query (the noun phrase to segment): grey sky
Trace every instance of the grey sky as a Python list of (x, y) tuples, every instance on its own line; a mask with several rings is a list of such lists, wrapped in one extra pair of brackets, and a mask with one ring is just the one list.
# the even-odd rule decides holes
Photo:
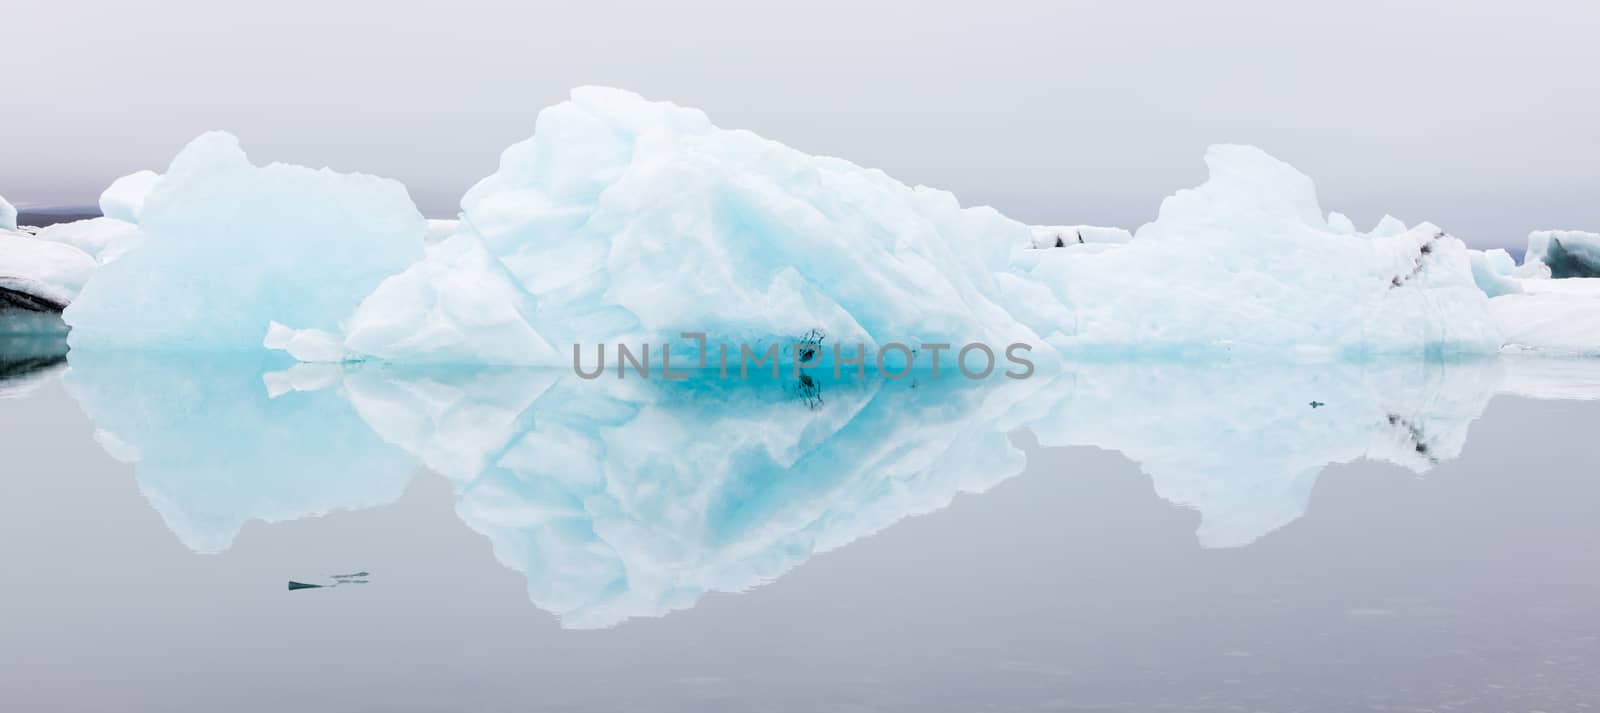
[(1414, 0), (1139, 2), (812, 2), (533, 3), (333, 3), (289, 0), (259, 5), (173, 0), (155, 6), (97, 0), (63, 3), (24, 0), (6, 11), (5, 77), (12, 100), (0, 119), (0, 194), (21, 204), (89, 204), (112, 178), (142, 168), (162, 168), (184, 142), (212, 127), (234, 131), (257, 162), (277, 160), (387, 175), (405, 181), (425, 213), (448, 216), (462, 190), (493, 169), (501, 148), (530, 134), (536, 112), (581, 84), (607, 84), (705, 109), (721, 126), (747, 128), (810, 152), (842, 156), (905, 180), (952, 190), (967, 204), (988, 203), (1023, 221), (1136, 224), (1152, 218), (1162, 196), (1203, 179), (1202, 149), (1212, 142), (1256, 143), (1317, 180), (1325, 208), (1348, 212), (1364, 229), (1387, 211), (1411, 223), (1429, 219), (1477, 244), (1520, 244), (1528, 230), (1543, 227), (1600, 228), (1600, 5), (1589, 0)]

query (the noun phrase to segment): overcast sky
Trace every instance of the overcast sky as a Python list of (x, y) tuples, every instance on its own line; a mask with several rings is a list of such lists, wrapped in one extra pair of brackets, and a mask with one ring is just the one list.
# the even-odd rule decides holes
[(112, 178), (142, 168), (162, 168), (186, 141), (208, 128), (234, 131), (257, 162), (284, 161), (390, 176), (404, 181), (426, 214), (450, 215), (461, 192), (493, 168), (503, 147), (530, 134), (536, 113), (580, 84), (606, 84), (704, 109), (721, 126), (749, 129), (809, 152), (844, 157), (907, 181), (953, 190), (967, 204), (990, 204), (1024, 221), (1135, 225), (1152, 218), (1162, 196), (1204, 179), (1203, 147), (1214, 142), (1255, 143), (1315, 178), (1324, 208), (1345, 211), (1365, 229), (1386, 211), (1412, 223), (1428, 219), (1477, 244), (1520, 244), (1530, 228), (1600, 228), (1600, 4), (1591, 0), (1453, 0), (1292, 2), (1284, 0), (1009, 2), (638, 2), (491, 3), (478, 1), (367, 3), (287, 0), (250, 6), (206, 0), (169, 0), (155, 5), (105, 0), (12, 0), (7, 9), (3, 72), (11, 98), (0, 117), (0, 194), (23, 205), (90, 204)]

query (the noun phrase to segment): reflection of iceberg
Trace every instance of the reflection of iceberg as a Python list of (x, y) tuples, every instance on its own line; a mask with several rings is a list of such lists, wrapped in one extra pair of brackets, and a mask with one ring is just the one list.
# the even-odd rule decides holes
[(1195, 367), (1143, 364), (1110, 364), (1081, 369), (1044, 416), (1028, 424), (1045, 446), (1087, 445), (1118, 451), (1140, 464), (1164, 498), (1196, 508), (1203, 516), (1198, 535), (1203, 546), (1241, 546), (1301, 516), (1319, 471), (1326, 465), (1365, 458), (1391, 462), (1419, 471), (1459, 454), (1470, 423), (1480, 414), (1495, 390), (1498, 363), (1485, 360), (1454, 363), (1411, 361), (1271, 367)]
[(142, 491), (186, 546), (203, 553), (226, 550), (246, 520), (283, 521), (340, 510), (368, 508), (396, 500), (416, 467), (413, 459), (377, 438), (336, 391), (294, 392), (269, 400), (257, 362), (220, 360), (178, 364), (165, 360), (110, 353), (81, 354), (74, 350), (65, 380), (70, 392), (96, 424), (96, 437), (113, 457), (132, 463)]
[[(64, 331), (39, 334), (7, 334), (0, 328), (0, 398), (18, 398), (31, 392), (46, 380), (66, 367), (67, 346)], [(0, 308), (0, 325), (4, 325), (7, 317), (6, 309)], [(43, 318), (38, 312), (28, 314)], [(58, 321), (60, 316), (49, 315)]]
[(975, 382), (957, 378), (889, 381), (749, 381), (580, 380), (560, 371), (532, 369), (400, 369), (304, 365), (263, 378), (253, 363), (190, 369), (155, 363), (87, 359), (75, 353), (68, 385), (97, 423), (106, 449), (135, 464), (140, 486), (184, 542), (203, 552), (223, 549), (246, 519), (273, 521), (388, 502), (398, 496), (417, 459), (456, 483), (458, 516), (492, 541), (498, 560), (526, 575), (531, 599), (575, 627), (596, 627), (691, 606), (707, 592), (744, 590), (780, 576), (817, 553), (842, 546), (909, 516), (943, 508), (961, 492), (980, 492), (1020, 472), (1025, 463), (1007, 434), (1028, 427), (1045, 446), (1086, 445), (1121, 451), (1152, 477), (1157, 494), (1200, 511), (1199, 539), (1207, 546), (1241, 546), (1300, 516), (1321, 467), (1364, 458), (1389, 461), (1419, 472), (1459, 454), (1469, 426), (1501, 380), (1501, 361), (1339, 363), (1281, 368), (1235, 365), (1198, 367), (1165, 362), (1073, 364), (1053, 378)]

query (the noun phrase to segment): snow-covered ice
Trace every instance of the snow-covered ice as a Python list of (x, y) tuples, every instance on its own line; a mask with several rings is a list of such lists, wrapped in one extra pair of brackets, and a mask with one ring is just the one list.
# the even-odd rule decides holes
[(402, 185), (391, 180), (281, 164), (252, 166), (232, 135), (218, 132), (201, 136), (184, 148), (147, 198), (138, 217), (142, 243), (118, 259), (102, 266), (65, 313), (73, 348), (143, 348), (163, 350), (259, 350), (270, 322), (332, 332), (385, 277), (403, 270), (421, 257), (426, 224)]
[(58, 310), (73, 301), (95, 270), (95, 261), (91, 256), (73, 246), (40, 239), (22, 232), (0, 231), (0, 289), (20, 294), (19, 299), (34, 298), (40, 308)]

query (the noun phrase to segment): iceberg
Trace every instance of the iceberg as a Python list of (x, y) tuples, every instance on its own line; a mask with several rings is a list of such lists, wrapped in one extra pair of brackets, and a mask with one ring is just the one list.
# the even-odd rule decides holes
[(343, 341), (345, 359), (538, 365), (566, 364), (569, 346), (598, 344), (665, 345), (691, 358), (699, 346), (682, 333), (707, 333), (710, 342), (758, 344), (820, 332), (833, 344), (944, 343), (1029, 344), (1043, 363), (1070, 354), (1366, 357), (1377, 353), (1493, 353), (1503, 344), (1462, 242), (1426, 222), (1411, 229), (1389, 215), (1363, 235), (1338, 213), (1322, 214), (1311, 179), (1253, 147), (1216, 145), (1207, 154), (1209, 181), (1166, 199), (1156, 220), (1135, 231), (1095, 226), (1026, 226), (987, 208), (964, 208), (948, 193), (902, 183), (842, 160), (808, 155), (745, 131), (718, 129), (702, 112), (612, 89), (587, 87), (540, 114), (532, 137), (505, 150), (498, 169), (465, 193), (454, 234), (441, 240), (435, 227), (424, 259), (385, 281), (336, 330), (274, 317), (290, 327), (325, 329)]
[(1600, 356), (1600, 278), (1569, 278), (1565, 279), (1527, 279), (1521, 281), (1522, 293), (1497, 297), (1491, 301), (1492, 314), (1504, 333), (1507, 351), (1536, 352), (1554, 355)]
[(1137, 229), (1132, 240), (1118, 249), (1094, 253), (1057, 250), (1023, 250), (1015, 252), (1016, 297), (1010, 305), (1027, 305), (1025, 322), (1061, 351), (1076, 354), (1251, 356), (1255, 357), (1316, 356), (1354, 359), (1376, 354), (1494, 353), (1502, 343), (1484, 294), (1476, 287), (1465, 244), (1429, 223), (1408, 228), (1388, 216), (1371, 234), (1344, 234), (1324, 219), (1310, 178), (1252, 146), (1212, 146), (1205, 155), (1211, 177), (1199, 187), (1178, 192), (1163, 202), (1156, 220)]
[(0, 231), (0, 304), (9, 304), (31, 310), (58, 312), (74, 300), (95, 270), (95, 259), (73, 246), (40, 239), (35, 236), (20, 232)]
[(1087, 225), (1062, 225), (1058, 226), (1030, 226), (1030, 247), (1037, 249), (1059, 247), (1071, 247), (1077, 245), (1108, 245), (1123, 244), (1132, 240), (1132, 234), (1124, 228)]
[(143, 236), (137, 225), (115, 218), (101, 217), (55, 224), (41, 228), (35, 235), (38, 239), (72, 246), (91, 256), (99, 264), (111, 262), (122, 256), (142, 242)]
[(1514, 276), (1515, 262), (1505, 249), (1492, 249), (1487, 251), (1469, 250), (1468, 254), (1475, 283), (1490, 298), (1510, 294), (1517, 294), (1523, 291), (1520, 280)]
[(1524, 260), (1525, 265), (1541, 265), (1548, 270), (1547, 274), (1530, 274), (1529, 277), (1572, 278), (1600, 278), (1600, 233), (1571, 230), (1543, 230), (1530, 233)]
[(271, 321), (332, 332), (384, 278), (405, 269), (420, 258), (427, 226), (402, 185), (391, 180), (281, 164), (252, 166), (233, 135), (216, 132), (202, 135), (183, 149), (150, 191), (137, 217), (142, 243), (102, 266), (64, 313), (73, 348), (258, 351)]
[(2, 196), (0, 196), (0, 231), (16, 231), (18, 227), (17, 222), (17, 209)]
[[(571, 100), (540, 112), (533, 137), (504, 151), (498, 170), (472, 187), (461, 200), (462, 224), (527, 296), (528, 326), (563, 356), (568, 345), (608, 343), (672, 343), (684, 355), (693, 351), (682, 332), (706, 332), (713, 342), (742, 343), (788, 340), (815, 329), (844, 344), (986, 341), (991, 344), (1038, 343), (1035, 333), (1008, 314), (998, 276), (1006, 270), (1010, 248), (1028, 242), (1027, 227), (988, 208), (962, 208), (950, 193), (902, 184), (885, 175), (839, 159), (811, 156), (750, 132), (719, 129), (702, 112), (612, 89), (587, 87), (573, 91)], [(368, 314), (383, 312), (389, 305), (368, 302)]]
[(99, 197), (99, 206), (103, 217), (124, 221), (128, 223), (137, 224), (147, 197), (161, 179), (161, 175), (153, 171), (143, 170), (115, 180)]

